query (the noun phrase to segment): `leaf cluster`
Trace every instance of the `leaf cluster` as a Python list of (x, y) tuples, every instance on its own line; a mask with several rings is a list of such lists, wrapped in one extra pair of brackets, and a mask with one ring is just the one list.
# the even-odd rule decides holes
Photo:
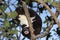
[(12, 21), (8, 19), (12, 19), (16, 17), (17, 15), (16, 11), (13, 12), (5, 13), (1, 15), (0, 14), (0, 18), (4, 19), (4, 21), (1, 20), (0, 22), (4, 23), (3, 24), (3, 25), (4, 26), (0, 27), (2, 31), (2, 33), (4, 36), (9, 38), (13, 36), (13, 34), (17, 34), (18, 31), (16, 29), (17, 26), (15, 26), (17, 25), (12, 22), (10, 22)]

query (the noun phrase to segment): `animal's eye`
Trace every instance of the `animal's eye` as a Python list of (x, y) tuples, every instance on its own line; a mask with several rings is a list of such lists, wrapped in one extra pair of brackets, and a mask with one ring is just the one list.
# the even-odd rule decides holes
[(24, 24), (23, 23), (22, 27), (28, 26)]

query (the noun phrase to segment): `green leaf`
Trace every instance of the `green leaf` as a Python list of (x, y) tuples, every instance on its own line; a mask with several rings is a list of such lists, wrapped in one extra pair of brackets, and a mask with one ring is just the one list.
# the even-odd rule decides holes
[(7, 14), (10, 18), (14, 18), (18, 15), (16, 11), (12, 12), (7, 13)]
[(10, 25), (9, 21), (6, 19), (4, 22), (5, 27), (9, 27)]
[(47, 19), (42, 23), (47, 23), (48, 21), (48, 19)]
[(59, 3), (57, 2), (52, 2), (52, 5), (55, 6)]
[(47, 2), (47, 0), (46, 0), (42, 0), (40, 1)]
[(46, 28), (43, 28), (44, 31), (46, 31)]
[(18, 31), (16, 30), (10, 30), (10, 34), (17, 34)]
[(6, 7), (5, 5), (1, 5), (0, 8), (2, 11), (5, 11)]
[(44, 2), (49, 2), (54, 6), (55, 6), (59, 3), (57, 2), (53, 0), (54, 1), (50, 0), (40, 0)]
[(40, 1), (47, 2), (51, 2), (51, 0), (42, 0)]
[(47, 0), (47, 2), (51, 2), (51, 0)]
[(5, 15), (0, 15), (0, 19), (1, 18), (5, 19)]

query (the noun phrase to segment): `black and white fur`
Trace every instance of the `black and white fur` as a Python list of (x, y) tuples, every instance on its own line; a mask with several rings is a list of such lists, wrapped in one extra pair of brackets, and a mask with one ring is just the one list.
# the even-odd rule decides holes
[[(30, 39), (31, 35), (30, 34), (29, 28), (28, 21), (25, 15), (25, 13), (22, 7), (18, 7), (17, 6), (16, 11), (18, 14), (17, 19), (21, 21), (19, 22), (22, 28), (22, 32), (23, 36), (24, 36)], [(34, 31), (35, 36), (36, 35), (40, 34), (41, 29), (42, 25), (42, 20), (41, 19), (36, 12), (31, 9), (28, 8), (28, 10), (30, 14), (30, 18), (33, 25)]]

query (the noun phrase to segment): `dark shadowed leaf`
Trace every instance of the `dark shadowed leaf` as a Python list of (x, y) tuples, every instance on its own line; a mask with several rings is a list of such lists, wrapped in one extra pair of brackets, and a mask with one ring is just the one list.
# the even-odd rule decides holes
[(2, 11), (5, 11), (6, 7), (6, 5), (1, 5), (0, 8)]

